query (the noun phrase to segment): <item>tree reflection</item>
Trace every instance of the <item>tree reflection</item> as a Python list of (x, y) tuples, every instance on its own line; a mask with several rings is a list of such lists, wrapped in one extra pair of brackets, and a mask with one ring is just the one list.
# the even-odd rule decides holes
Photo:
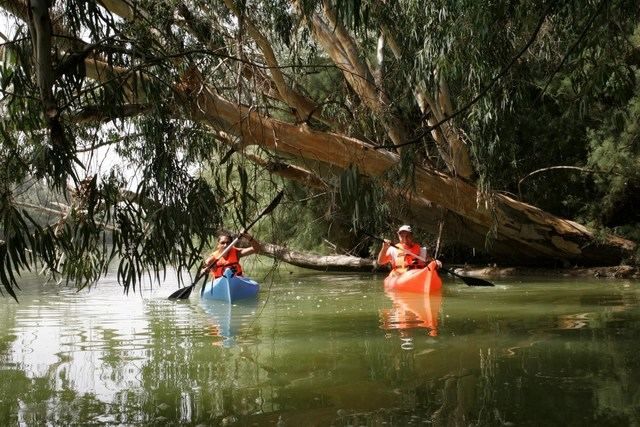
[[(138, 300), (94, 296), (42, 300), (31, 305), (24, 300), (1, 332), (0, 425), (164, 424), (247, 425), (403, 425), (426, 423), (437, 425), (547, 425), (572, 424), (637, 425), (640, 368), (636, 361), (638, 334), (637, 298), (585, 298), (574, 292), (563, 298), (546, 296), (546, 289), (538, 295), (472, 291), (439, 295), (365, 293), (359, 286), (341, 283), (330, 293), (316, 287), (305, 292), (293, 287), (272, 297), (263, 312), (260, 300), (253, 306), (203, 306), (198, 299), (176, 303), (161, 299)], [(398, 344), (398, 338), (411, 338), (411, 350)], [(569, 328), (577, 318), (580, 328)]]

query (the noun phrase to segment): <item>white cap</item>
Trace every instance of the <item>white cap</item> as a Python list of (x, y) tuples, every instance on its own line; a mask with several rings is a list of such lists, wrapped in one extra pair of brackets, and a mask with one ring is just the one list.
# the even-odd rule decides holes
[(412, 233), (412, 229), (410, 225), (403, 225), (398, 229), (398, 233), (403, 232), (405, 232)]

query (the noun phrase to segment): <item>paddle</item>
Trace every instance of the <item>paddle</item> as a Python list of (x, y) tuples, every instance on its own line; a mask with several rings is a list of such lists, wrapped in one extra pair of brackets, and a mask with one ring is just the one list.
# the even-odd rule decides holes
[(451, 270), (447, 269), (443, 267), (440, 267), (439, 270), (459, 278), (469, 286), (495, 286), (494, 284), (486, 280), (478, 278), (466, 276), (463, 276)]
[(254, 225), (263, 217), (273, 211), (280, 202), (285, 192), (280, 191), (267, 207), (263, 210), (257, 218), (244, 228), (232, 242), (226, 247), (224, 251), (205, 268), (202, 266), (194, 281), (191, 285), (178, 290), (171, 294), (167, 299), (185, 299), (189, 298), (190, 294), (201, 278), (205, 277), (210, 269), (215, 266), (220, 259), (224, 257), (239, 240), (241, 236), (248, 232), (250, 228)]
[[(447, 269), (443, 267), (439, 267), (439, 270), (443, 272), (459, 278), (466, 284), (469, 286), (495, 286), (494, 284), (486, 280), (478, 278), (463, 276), (451, 270)], [(363, 234), (381, 242), (385, 242), (385, 240), (376, 236), (370, 234), (362, 230)], [(427, 259), (416, 254), (410, 254), (415, 258), (427, 263)], [(395, 248), (404, 252), (405, 252), (402, 248), (394, 244), (390, 244)]]

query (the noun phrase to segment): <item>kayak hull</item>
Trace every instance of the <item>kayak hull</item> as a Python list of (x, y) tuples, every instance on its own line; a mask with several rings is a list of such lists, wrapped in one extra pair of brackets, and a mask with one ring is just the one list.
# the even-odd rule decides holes
[(259, 291), (259, 284), (253, 280), (242, 276), (236, 276), (231, 269), (226, 269), (222, 276), (207, 283), (204, 288), (201, 295), (202, 299), (209, 300), (217, 300), (224, 301), (231, 303), (238, 300), (256, 298)]
[(393, 271), (385, 278), (384, 283), (385, 290), (397, 292), (430, 293), (440, 290), (442, 286), (442, 281), (437, 272), (437, 263), (433, 261), (424, 268), (420, 269), (408, 270), (407, 272), (399, 274)]

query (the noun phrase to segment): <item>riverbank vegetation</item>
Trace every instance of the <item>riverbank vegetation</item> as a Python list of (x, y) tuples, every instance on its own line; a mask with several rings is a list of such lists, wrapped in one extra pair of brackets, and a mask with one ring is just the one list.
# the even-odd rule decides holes
[[(413, 223), (420, 239), (455, 261), (489, 261), (503, 265), (552, 266), (637, 264), (640, 217), (637, 208), (640, 186), (640, 84), (640, 5), (630, 0), (460, 2), (287, 0), (255, 1), (90, 1), (0, 0), (0, 6), (13, 31), (1, 34), (0, 118), (0, 283), (13, 296), (20, 270), (42, 268), (80, 286), (94, 282), (116, 258), (122, 284), (133, 287), (145, 271), (194, 268), (218, 229), (240, 230), (283, 187), (288, 197), (269, 222), (255, 229), (262, 240), (302, 250), (370, 256), (376, 249), (361, 231), (389, 237), (399, 223)], [(35, 206), (24, 199), (35, 184), (45, 186), (52, 200)], [(53, 209), (56, 218), (35, 217)]]

